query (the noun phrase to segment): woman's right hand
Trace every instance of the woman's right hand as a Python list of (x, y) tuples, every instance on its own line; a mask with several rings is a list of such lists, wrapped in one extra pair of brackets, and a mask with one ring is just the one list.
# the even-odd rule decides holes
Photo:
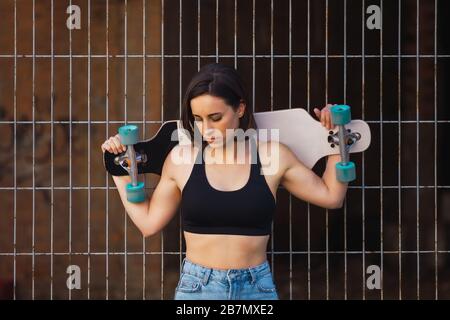
[(121, 153), (126, 151), (126, 146), (121, 144), (120, 138), (120, 134), (116, 134), (116, 135), (111, 137), (104, 142), (101, 146), (102, 152), (108, 151), (108, 152), (116, 154)]

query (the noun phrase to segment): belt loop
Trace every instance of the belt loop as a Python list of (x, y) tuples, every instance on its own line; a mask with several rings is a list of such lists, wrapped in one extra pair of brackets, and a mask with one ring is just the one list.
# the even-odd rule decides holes
[(186, 257), (184, 258), (183, 258), (180, 268), (180, 276), (183, 271), (184, 266), (186, 261)]
[(252, 268), (250, 268), (248, 269), (252, 279), (251, 284), (254, 284), (256, 281), (256, 276), (255, 272), (257, 271), (253, 271)]
[(209, 278), (212, 272), (212, 269), (211, 268), (207, 268), (204, 273), (202, 282), (204, 286), (206, 286), (209, 280)]

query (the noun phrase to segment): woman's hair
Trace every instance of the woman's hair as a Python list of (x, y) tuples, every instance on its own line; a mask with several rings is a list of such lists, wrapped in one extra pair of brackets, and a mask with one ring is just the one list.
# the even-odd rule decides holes
[(236, 111), (242, 101), (246, 106), (243, 116), (239, 120), (239, 128), (246, 130), (251, 128), (256, 129), (256, 124), (251, 110), (248, 106), (248, 98), (241, 78), (236, 70), (229, 66), (217, 63), (212, 63), (202, 67), (194, 76), (187, 87), (183, 100), (182, 116), (181, 117), (183, 128), (189, 131), (193, 139), (194, 135), (194, 119), (190, 103), (193, 98), (206, 94), (223, 99), (227, 105), (231, 106)]

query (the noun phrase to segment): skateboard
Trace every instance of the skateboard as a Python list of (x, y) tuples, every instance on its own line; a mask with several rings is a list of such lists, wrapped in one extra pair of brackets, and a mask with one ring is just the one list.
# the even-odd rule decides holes
[[(342, 162), (348, 162), (348, 153), (355, 153), (364, 151), (369, 147), (371, 140), (371, 135), (370, 128), (366, 122), (362, 120), (350, 120), (350, 108), (345, 105), (336, 105), (331, 108), (332, 121), (336, 128), (328, 130), (318, 121), (309, 114), (305, 109), (299, 108), (255, 113), (254, 115), (258, 130), (279, 128), (279, 141), (288, 146), (296, 155), (298, 159), (310, 169), (322, 158), (329, 155), (337, 154), (341, 154), (342, 158)], [(346, 148), (339, 148), (340, 141), (344, 141)]]
[[(349, 153), (363, 152), (369, 147), (371, 140), (370, 126), (362, 120), (351, 120), (351, 114), (350, 107), (346, 105), (335, 105), (330, 108), (332, 121), (335, 126), (332, 130), (328, 130), (317, 120), (310, 115), (305, 109), (297, 108), (254, 113), (254, 117), (257, 125), (257, 131), (264, 129), (278, 129), (278, 138), (280, 142), (288, 146), (305, 166), (311, 168), (322, 158), (328, 155), (340, 154), (342, 161), (336, 164), (336, 171), (337, 179), (342, 182), (349, 182), (356, 179), (355, 164), (349, 160)], [(155, 135), (150, 139), (139, 142), (139, 134), (138, 127), (134, 125), (128, 125), (118, 128), (122, 144), (127, 146), (126, 152), (116, 155), (105, 150), (104, 157), (104, 166), (111, 175), (118, 176), (130, 175), (132, 182), (128, 184), (126, 188), (128, 202), (141, 202), (145, 200), (144, 182), (137, 182), (137, 174), (150, 173), (161, 175), (163, 165), (167, 156), (174, 146), (178, 144), (190, 144), (190, 138), (185, 133), (180, 120), (165, 121)], [(257, 135), (260, 140), (271, 140), (271, 138), (264, 139), (264, 135)]]

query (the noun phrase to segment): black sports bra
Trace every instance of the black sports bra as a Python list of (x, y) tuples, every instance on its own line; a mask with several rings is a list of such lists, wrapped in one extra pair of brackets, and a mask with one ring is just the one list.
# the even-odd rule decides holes
[(197, 157), (190, 176), (182, 191), (181, 210), (183, 229), (188, 232), (204, 234), (225, 234), (248, 235), (253, 236), (270, 234), (272, 221), (276, 206), (276, 202), (261, 170), (261, 165), (256, 144), (253, 138), (250, 138), (252, 147), (256, 149), (257, 163), (251, 163), (250, 177), (244, 187), (237, 190), (227, 191), (221, 191), (212, 187), (207, 180), (203, 158), (204, 147), (197, 153)]

